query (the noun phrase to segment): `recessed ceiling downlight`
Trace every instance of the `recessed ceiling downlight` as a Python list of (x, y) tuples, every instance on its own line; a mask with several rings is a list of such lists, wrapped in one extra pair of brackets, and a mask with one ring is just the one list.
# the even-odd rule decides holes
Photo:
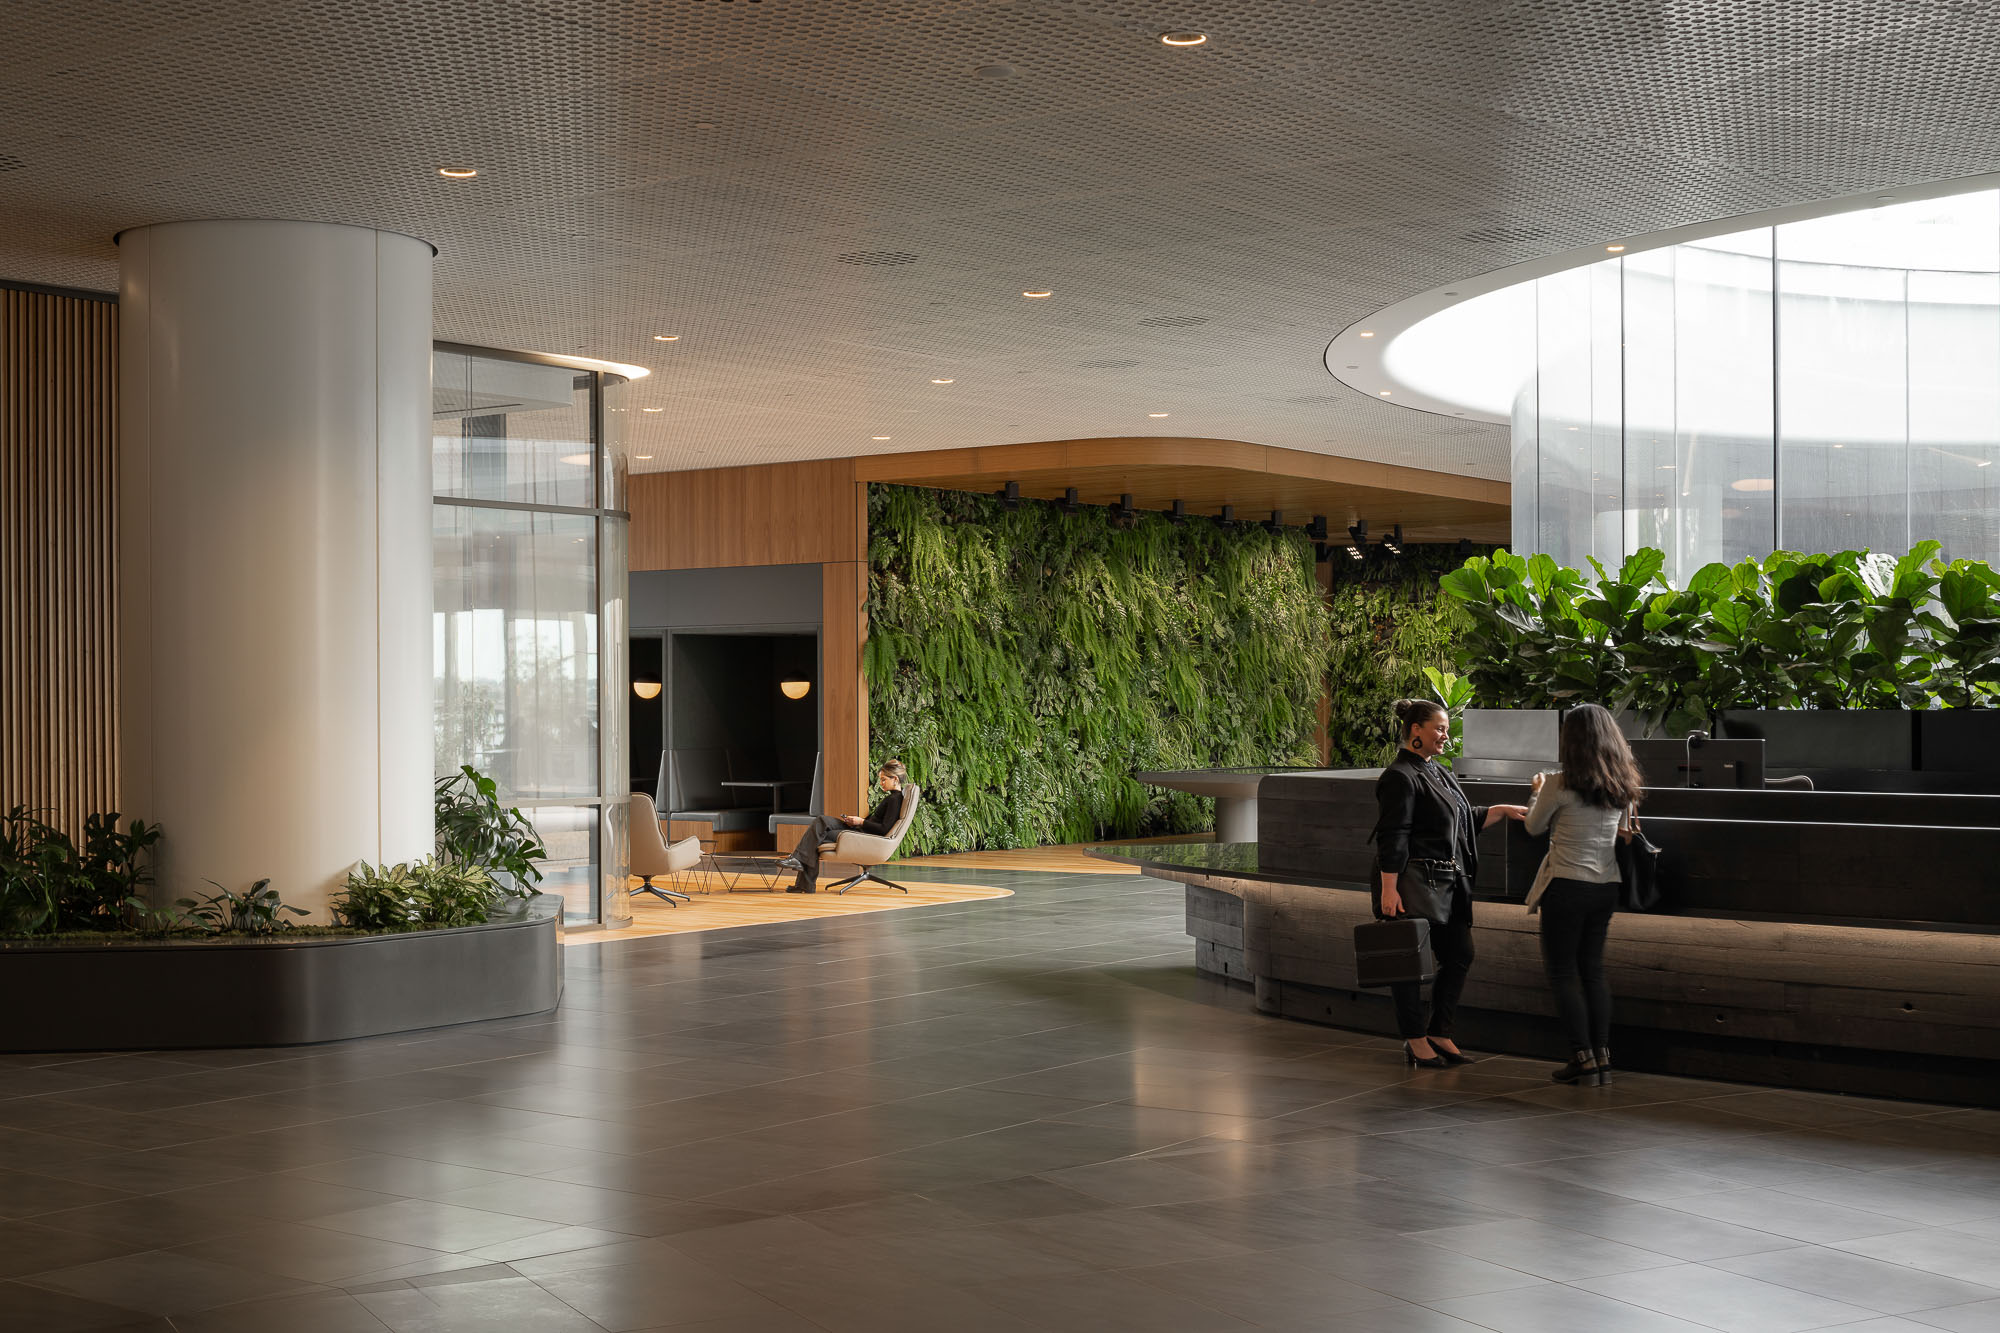
[(1027, 298), (1036, 299), (1046, 298), (1052, 296), (1052, 290), (1046, 289), (1030, 289), (1022, 291), (1022, 295)]
[(1623, 252), (1627, 247), (1622, 244), (1611, 244), (1604, 247), (1607, 253), (1612, 253), (1614, 254)]
[(890, 441), (892, 437), (888, 436), (872, 436), (871, 439), (876, 442), (886, 442)]
[(680, 339), (680, 335), (653, 335), (653, 340), (657, 341), (668, 342), (677, 341)]
[(475, 178), (479, 174), (477, 169), (468, 167), (441, 167), (437, 169), (439, 175), (444, 178), (457, 180)]
[(1167, 418), (1170, 414), (1166, 412), (1155, 412), (1147, 414), (1152, 418)]
[(954, 383), (956, 379), (950, 378), (934, 378), (930, 381), (935, 385), (948, 385)]
[(1208, 39), (1207, 34), (1201, 32), (1181, 30), (1160, 33), (1160, 41), (1168, 46), (1185, 47), (1199, 46), (1206, 43)]
[(645, 407), (641, 410), (646, 413), (658, 413), (664, 410), (662, 407)]

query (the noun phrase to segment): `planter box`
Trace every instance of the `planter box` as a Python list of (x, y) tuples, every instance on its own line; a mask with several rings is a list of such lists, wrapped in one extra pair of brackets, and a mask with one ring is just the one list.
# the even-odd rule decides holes
[(1890, 710), (1725, 710), (1720, 717), (1721, 737), (1764, 740), (1766, 773), (1825, 771), (1913, 772), (1916, 713)]
[(562, 992), (561, 899), (551, 894), (511, 904), (486, 925), (400, 934), (333, 938), (98, 944), (12, 944), (0, 949), (0, 1009), (15, 1015), (0, 1043), (3, 1051), (128, 1050), (308, 1044), (545, 1012), (557, 1006)]
[(1916, 713), (1918, 766), (1922, 772), (2000, 775), (2000, 709), (1969, 708), (1936, 710)]

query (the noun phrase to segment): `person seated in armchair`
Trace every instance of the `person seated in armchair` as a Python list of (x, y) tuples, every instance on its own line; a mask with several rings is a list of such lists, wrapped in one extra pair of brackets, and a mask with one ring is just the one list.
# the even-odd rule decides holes
[(867, 834), (880, 836), (893, 829), (900, 817), (903, 803), (902, 787), (907, 778), (907, 769), (900, 760), (884, 760), (878, 772), (877, 785), (885, 794), (871, 815), (818, 816), (804, 831), (794, 852), (781, 860), (780, 865), (797, 870), (796, 883), (785, 891), (792, 893), (815, 893), (821, 844), (834, 842), (842, 831), (851, 828)]

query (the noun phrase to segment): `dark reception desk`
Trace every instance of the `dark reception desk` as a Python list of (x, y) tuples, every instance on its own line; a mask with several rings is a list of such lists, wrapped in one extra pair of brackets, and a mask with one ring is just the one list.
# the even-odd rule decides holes
[[(1655, 788), (1641, 809), (1646, 832), (1661, 849), (1667, 912), (1618, 916), (1605, 960), (1616, 1003), (1615, 1054), (1623, 1067), (1780, 1085), (2000, 1105), (2000, 796)], [(1355, 987), (1351, 929), (1369, 916), (1375, 769), (1267, 776), (1259, 790), (1260, 843), (1106, 847), (1096, 852), (1187, 885), (1187, 919), (1199, 969), (1253, 985), (1262, 1011), (1384, 1033), (1394, 1028), (1386, 994)], [(1545, 845), (1510, 822), (1483, 833), (1474, 927), (1477, 959), (1462, 1002), (1460, 1039), (1473, 1047), (1558, 1058), (1564, 1045), (1542, 975), (1536, 919), (1522, 905)], [(1467, 781), (1468, 794), (1478, 804), (1528, 802), (1525, 782)]]

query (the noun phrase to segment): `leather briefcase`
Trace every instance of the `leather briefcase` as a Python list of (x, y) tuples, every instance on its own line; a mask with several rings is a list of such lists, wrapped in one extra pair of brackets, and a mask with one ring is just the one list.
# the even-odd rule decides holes
[(1431, 922), (1421, 917), (1403, 917), (1356, 924), (1353, 929), (1358, 984), (1363, 987), (1386, 987), (1397, 983), (1430, 981), (1436, 974), (1436, 966), (1430, 943)]

